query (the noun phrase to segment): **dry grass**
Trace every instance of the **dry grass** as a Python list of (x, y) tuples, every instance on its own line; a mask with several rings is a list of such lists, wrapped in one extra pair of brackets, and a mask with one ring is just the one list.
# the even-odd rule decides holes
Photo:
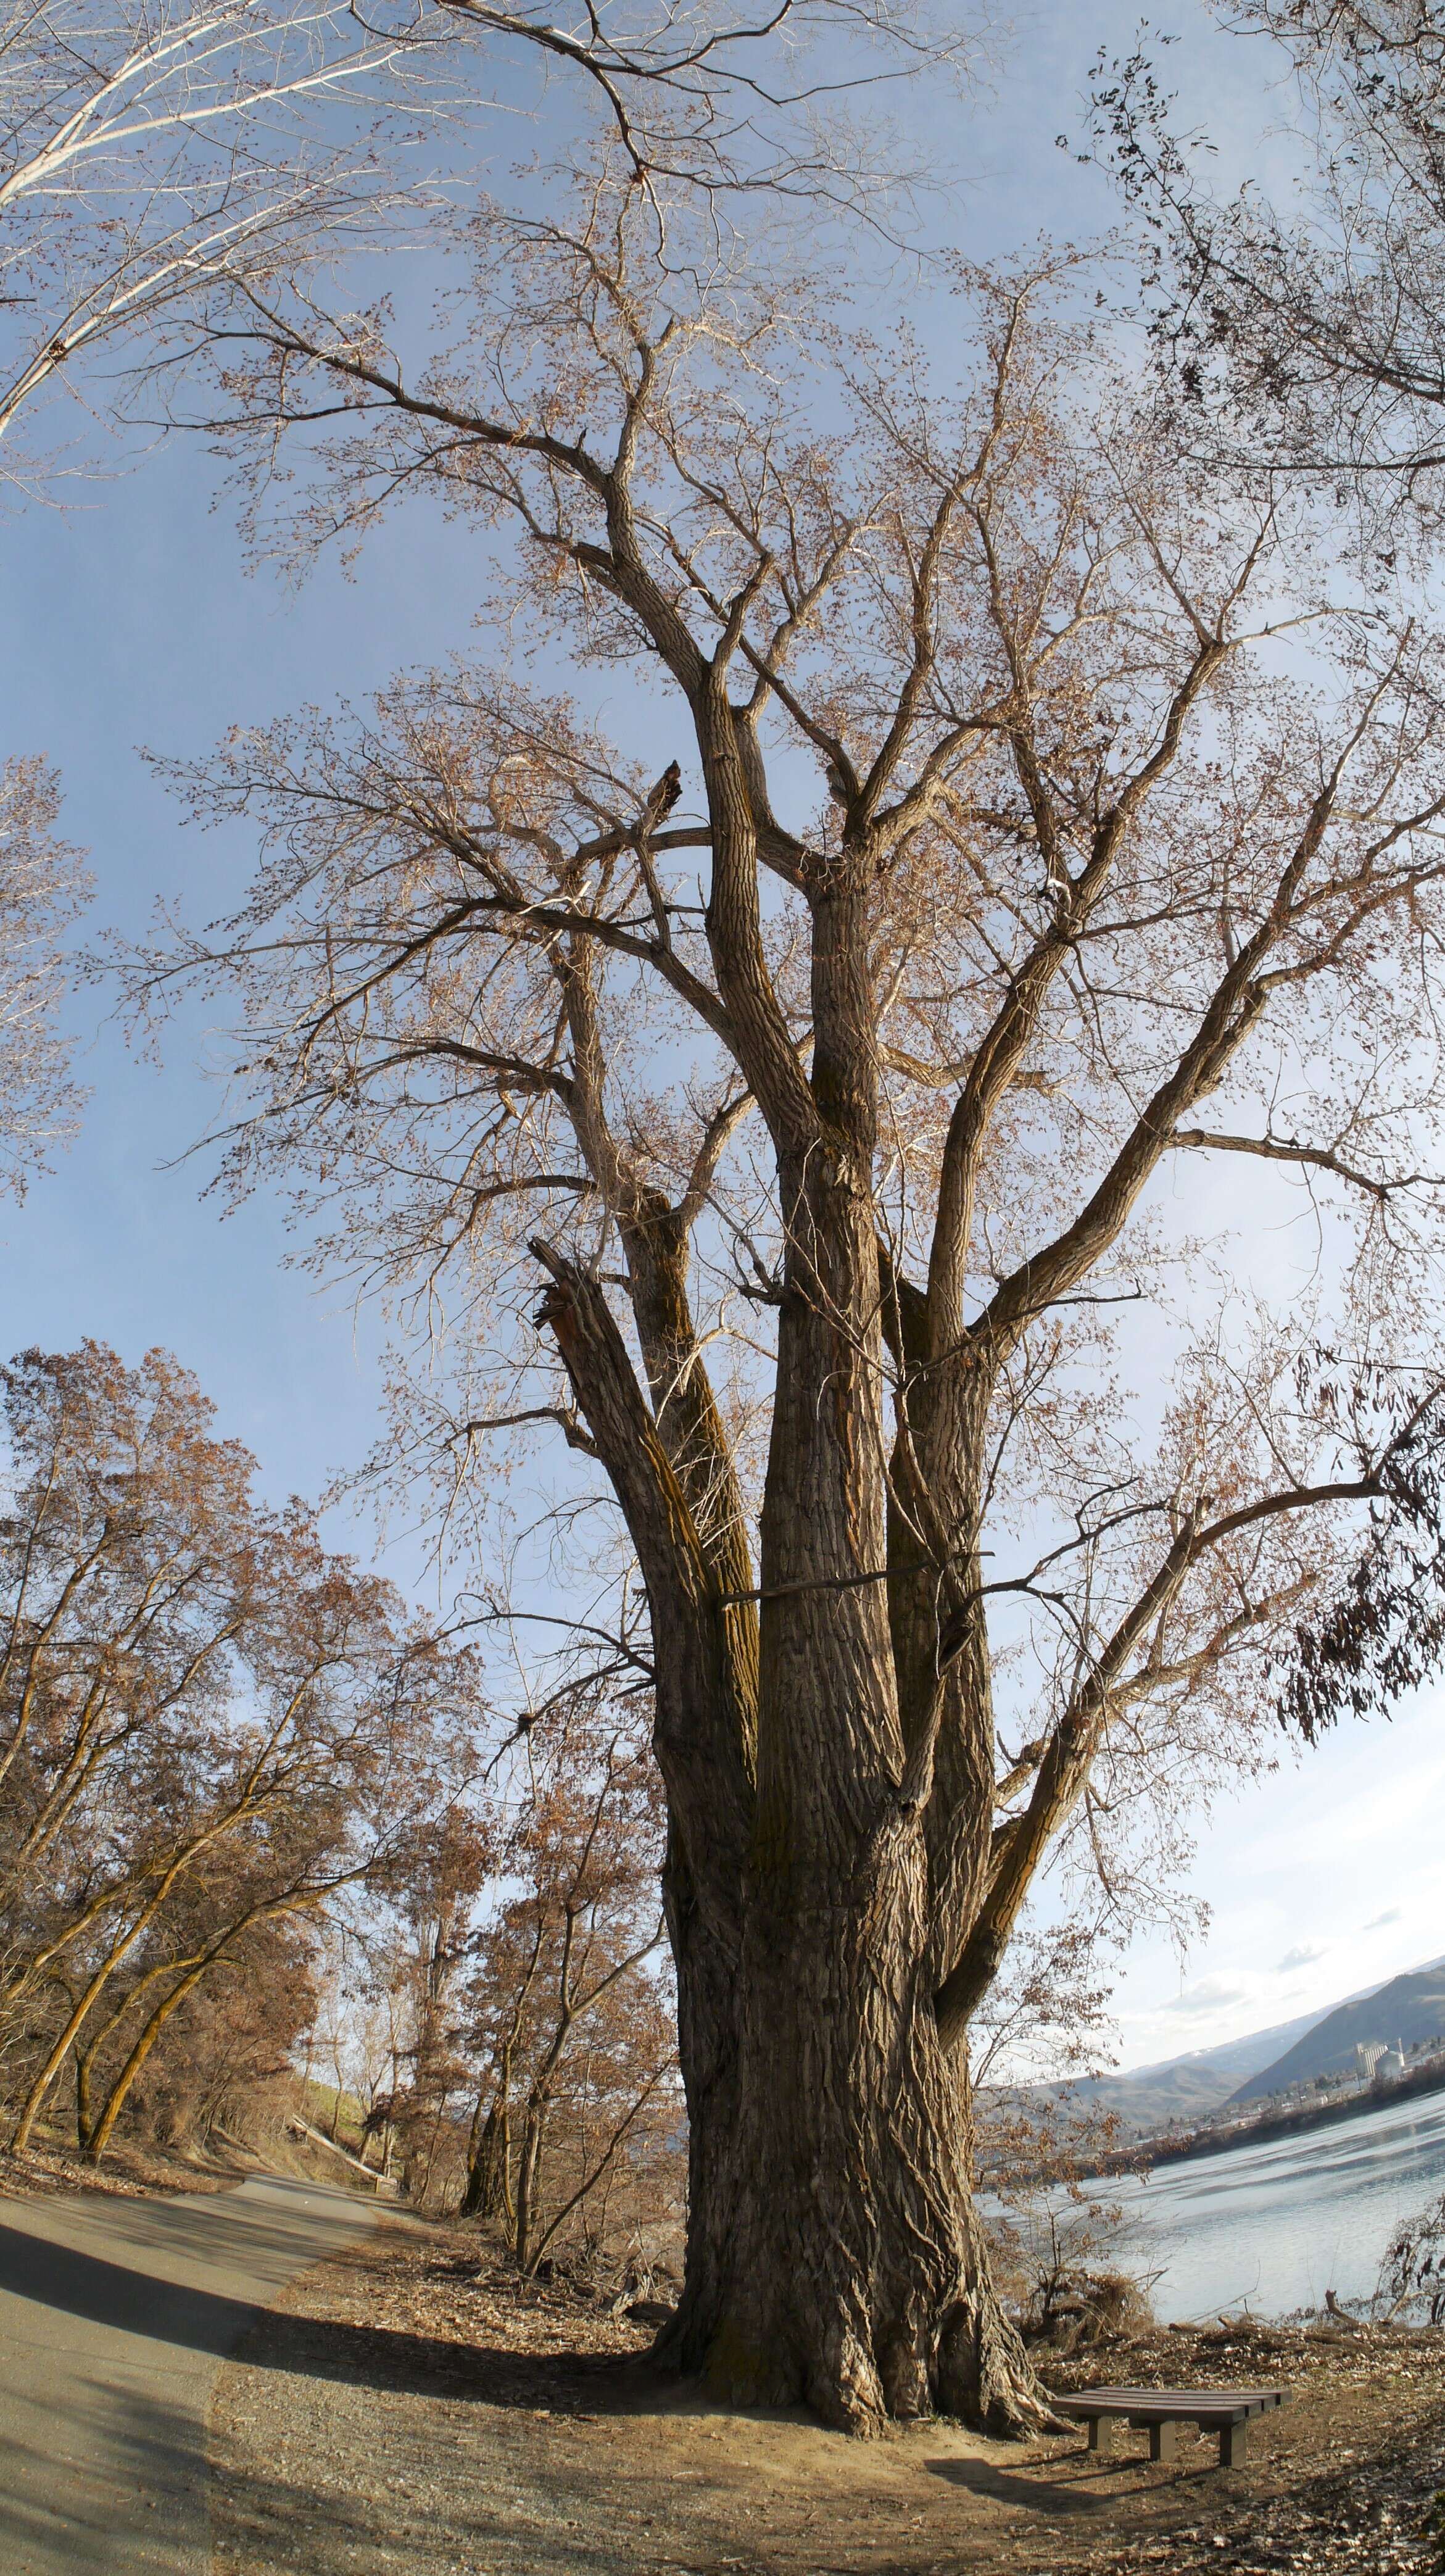
[(0, 2197), (40, 2197), (70, 2194), (82, 2190), (129, 2198), (224, 2191), (260, 2168), (259, 2162), (239, 2149), (162, 2148), (116, 2145), (98, 2169), (62, 2148), (34, 2147), (22, 2157), (0, 2152)]

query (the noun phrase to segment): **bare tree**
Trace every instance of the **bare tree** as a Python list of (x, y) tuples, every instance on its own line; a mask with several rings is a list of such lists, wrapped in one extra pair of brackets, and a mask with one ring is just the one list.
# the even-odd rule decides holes
[[(466, 2063), (459, 2053), (458, 1996), (478, 1895), (499, 1861), (495, 1816), (488, 1801), (458, 1794), (423, 1819), (419, 1830), (398, 1850), (389, 1880), (393, 1932), (383, 1944), (392, 2076), (383, 2101), (380, 2083), (371, 2082), (367, 2135), (383, 2131), (397, 2143), (405, 2187), (418, 2205), (426, 2205), (442, 2133), (467, 2082)], [(355, 2035), (349, 2033), (351, 2057), (359, 2056)]]
[[(341, 0), (11, 0), (0, 16), (0, 484), (24, 493), (94, 465), (93, 448), (71, 456), (53, 418), (26, 450), (16, 443), (21, 421), (61, 395), (112, 424), (128, 371), (216, 289), (257, 296), (411, 230), (435, 194), (416, 165), (418, 121), (433, 135), (435, 175), (449, 162), (442, 138), (463, 133), (461, 174), (469, 180), (470, 112), (489, 103), (500, 60), (519, 51), (572, 85), (584, 110), (599, 114), (661, 223), (670, 191), (783, 193), (867, 210), (890, 176), (877, 131), (867, 152), (825, 111), (838, 94), (924, 68), (968, 70), (979, 50), (979, 26), (916, 0), (766, 0), (762, 7), (628, 0), (574, 12), (440, 0), (372, 22)], [(8, 762), (0, 784), (0, 1186), (16, 1187), (71, 1130), (78, 1101), (54, 1024), (64, 985), (59, 935), (88, 885), (75, 856), (53, 840), (57, 783), (39, 760)]]
[[(134, 353), (162, 318), (216, 277), (262, 274), (354, 213), (356, 155), (315, 130), (318, 104), (384, 71), (396, 49), (365, 34), (348, 11), (297, 0), (159, 0), (11, 0), (0, 16), (0, 486), (43, 487), (64, 465), (64, 443), (53, 437), (22, 454), (14, 443), (18, 420), (58, 390), (97, 399), (93, 360), (119, 343)], [(67, 1078), (67, 1049), (55, 1025), (66, 985), (61, 935), (90, 887), (76, 854), (54, 839), (59, 784), (42, 760), (8, 759), (0, 776), (0, 1183), (15, 1190), (71, 1132), (81, 1096)]]
[[(130, 354), (219, 280), (254, 286), (412, 229), (437, 177), (471, 184), (475, 114), (495, 102), (495, 82), (508, 56), (529, 57), (564, 90), (545, 122), (549, 150), (565, 161), (570, 139), (598, 115), (660, 223), (673, 189), (717, 202), (738, 190), (799, 196), (865, 211), (889, 180), (889, 153), (877, 115), (865, 149), (836, 111), (840, 96), (923, 69), (970, 68), (982, 33), (969, 14), (868, 0), (718, 0), (621, 0), (572, 12), (439, 0), (370, 20), (338, 0), (10, 0), (0, 33), (0, 471), (24, 479), (9, 436), (18, 415), (47, 391), (86, 384), (98, 400), (92, 358), (118, 341)], [(431, 170), (418, 163), (417, 126), (431, 139)]]
[(0, 772), (0, 1188), (22, 1196), (28, 1179), (72, 1133), (83, 1096), (70, 1076), (71, 1051), (59, 1021), (66, 988), (63, 935), (85, 901), (91, 884), (77, 852), (55, 838), (59, 785), (42, 761), (10, 760)]
[(1000, 2428), (1038, 2424), (1043, 2404), (993, 2285), (970, 2182), (968, 2038), (1041, 1867), (1058, 1851), (1131, 1908), (1130, 1819), (1176, 1837), (1189, 1800), (1267, 1758), (1281, 1678), (1371, 1515), (1428, 1580), (1439, 1380), (1438, 990), (1445, 762), (1439, 642), (1350, 593), (1269, 481), (1199, 466), (1182, 431), (1047, 316), (1048, 280), (981, 281), (960, 384), (937, 388), (914, 347), (847, 343), (745, 281), (665, 278), (634, 192), (601, 182), (571, 223), (489, 221), (479, 240), (473, 337), (424, 376), (401, 370), (380, 315), (333, 325), (282, 301), (223, 326), (227, 436), (263, 472), (288, 436), (324, 441), (313, 531), (355, 528), (406, 493), (438, 494), (483, 537), (489, 614), (565, 642), (580, 688), (639, 684), (650, 755), (628, 759), (582, 708), (526, 689), (506, 662), (398, 682), (368, 711), (238, 734), (190, 787), (200, 811), (252, 819), (268, 854), (242, 914), (131, 962), (139, 1004), (195, 981), (243, 996), (231, 1176), (289, 1175), (319, 1216), (318, 1262), (394, 1292), (423, 1332), (445, 1302), (454, 1484), (497, 1443), (550, 1442), (558, 1545), (606, 1567), (591, 1501), (640, 1568), (668, 1832), (664, 1880), (691, 2134), (687, 2288), (663, 2354), (749, 2402), (807, 2401), (852, 2428), (942, 2405)]
[(544, 1725), (528, 1729), (526, 1771), (499, 1863), (500, 1901), (474, 1937), (461, 2036), (483, 2069), (472, 2117), (463, 2213), (487, 2219), (505, 2234), (520, 2265), (529, 2270), (603, 2183), (652, 2104), (662, 2111), (676, 2054), (671, 2012), (651, 1969), (665, 1932), (656, 1910), (662, 1835), (657, 1780), (638, 1740), (637, 1713), (585, 1687), (564, 1695)]
[[(292, 1955), (257, 1938), (281, 1925), (289, 1932), (365, 1874), (373, 1854), (337, 1829), (336, 1813), (319, 1845), (310, 1818), (291, 1805), (238, 1853), (224, 1851), (229, 1867), (183, 1887), (191, 1903), (182, 1913), (182, 1932), (168, 1922), (166, 1951), (146, 1968), (120, 2004), (76, 2052), (78, 2143), (90, 2162), (101, 2163), (134, 2086), (179, 2013), (199, 1990), (250, 1972), (253, 1978), (279, 1967), (284, 1991)], [(102, 2101), (91, 2107), (93, 2069), (109, 2049), (112, 2063)]]
[[(128, 2093), (170, 2020), (201, 1983), (225, 1972), (259, 1927), (297, 1920), (388, 1863), (430, 1800), (434, 1718), (453, 1691), (454, 1664), (403, 1627), (390, 1589), (325, 1549), (301, 1505), (267, 1514), (251, 1496), (252, 1462), (236, 1444), (218, 1441), (196, 1382), (163, 1353), (132, 1370), (92, 1344), (71, 1355), (27, 1354), (4, 1371), (12, 1493), (0, 1533), (4, 1629), (0, 1639), (0, 2004), (16, 2066), (14, 2149), (27, 2147), (69, 2056), (76, 2055), (82, 2145), (100, 2157)], [(89, 2108), (98, 2069), (105, 2096)]]
[(360, 144), (389, 76), (396, 88), (397, 44), (371, 34), (349, 10), (305, 0), (160, 0), (14, 0), (0, 23), (0, 313), (0, 454), (6, 479), (27, 479), (27, 466), (10, 452), (15, 420), (48, 391), (95, 380), (86, 362), (118, 340), (133, 345), (167, 312), (219, 274), (243, 278), (317, 246), (353, 219), (366, 158)]
[[(715, 215), (738, 194), (785, 197), (867, 218), (875, 214), (890, 185), (913, 173), (870, 92), (921, 74), (970, 79), (983, 53), (991, 13), (984, 8), (930, 8), (927, 0), (759, 0), (614, 0), (559, 16), (543, 4), (512, 9), (484, 0), (436, 0), (437, 8), (493, 49), (533, 54), (547, 68), (570, 76), (664, 229), (675, 192), (705, 200)], [(845, 113), (861, 97), (868, 111), (866, 126)]]
[(140, 2084), (132, 2087), (126, 2106), (127, 2125), (163, 2145), (214, 2141), (217, 2132), (254, 2141), (278, 2105), (295, 2101), (293, 2054), (315, 2009), (317, 1957), (320, 1941), (314, 1914), (256, 1924), (216, 1974), (197, 1987), (168, 2019)]
[(6, 1990), (12, 2004), (31, 1993), (59, 1953), (101, 1924), (137, 1884), (129, 1860), (153, 1819), (162, 1875), (172, 1847), (164, 1782), (197, 1748), (226, 1689), (225, 1657), (247, 1612), (247, 1567), (232, 1545), (246, 1523), (249, 1462), (236, 1446), (214, 1440), (210, 1410), (189, 1375), (161, 1353), (129, 1372), (112, 1353), (92, 1344), (70, 1355), (23, 1354), (5, 1370), (7, 1505), (4, 1523), (4, 1631), (0, 1646), (3, 1826), (0, 1895), (9, 1910)]
[(1435, 481), (1445, 453), (1445, 55), (1439, 9), (1429, 0), (1219, 0), (1214, 14), (1255, 46), (1282, 102), (1294, 91), (1303, 194), (1284, 209), (1254, 184), (1227, 198), (1209, 186), (1204, 134), (1186, 129), (1149, 51), (1095, 65), (1095, 135), (1159, 243), (1157, 336), (1180, 383), (1193, 398), (1222, 405), (1224, 432), (1285, 467), (1353, 488), (1373, 518), (1405, 495), (1436, 510)]

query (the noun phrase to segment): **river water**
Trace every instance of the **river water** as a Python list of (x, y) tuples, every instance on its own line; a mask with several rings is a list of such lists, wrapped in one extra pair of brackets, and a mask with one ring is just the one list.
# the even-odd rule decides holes
[(1269, 2316), (1323, 2304), (1328, 2289), (1342, 2299), (1368, 2296), (1375, 2290), (1383, 2251), (1401, 2220), (1415, 2215), (1445, 2192), (1445, 2091), (1285, 2139), (1160, 2166), (1150, 2178), (1093, 2186), (1125, 2209), (1126, 2240), (1120, 2251), (1127, 2269), (1159, 2275), (1150, 2297), (1160, 2319), (1195, 2319), (1246, 2303), (1256, 2315)]

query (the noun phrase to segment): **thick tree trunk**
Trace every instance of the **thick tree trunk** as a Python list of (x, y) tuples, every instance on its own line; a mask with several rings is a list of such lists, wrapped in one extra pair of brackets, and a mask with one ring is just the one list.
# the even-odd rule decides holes
[[(683, 2007), (683, 2058), (695, 2124), (687, 2292), (663, 2351), (701, 2365), (719, 2394), (749, 2405), (807, 2402), (828, 2421), (858, 2432), (941, 2408), (1003, 2433), (1033, 2430), (1050, 2420), (1021, 2345), (993, 2290), (970, 2178), (970, 2116), (964, 2058), (943, 2050), (932, 2003), (938, 1976), (938, 1872), (925, 1821), (941, 1701), (902, 1717), (883, 1568), (886, 1561), (884, 1435), (878, 1402), (877, 1261), (870, 1209), (845, 1157), (814, 1153), (800, 1177), (790, 1224), (790, 1266), (806, 1293), (784, 1300), (764, 1516), (756, 1825), (744, 1879), (740, 1967), (707, 1993), (672, 1906)], [(735, 2071), (713, 2099), (707, 2081), (735, 2045)], [(992, 1772), (968, 1810), (989, 1822)]]
[(510, 2144), (502, 2095), (495, 2091), (483, 2116), (475, 2117), (470, 2141), (466, 2183), (458, 2216), (479, 2219), (485, 2224), (510, 2221), (512, 2215), (510, 2182)]
[[(1050, 2413), (994, 2291), (971, 2187), (966, 2071), (942, 2043), (933, 2003), (980, 1897), (993, 1823), (993, 1729), (984, 1676), (955, 1644), (939, 1691), (939, 1552), (914, 1519), (893, 1535), (912, 1561), (933, 1552), (930, 1604), (889, 1598), (882, 1288), (872, 1194), (868, 1106), (834, 1070), (823, 1084), (833, 1129), (784, 1162), (785, 1260), (757, 1598), (744, 1565), (709, 1554), (699, 1518), (642, 1404), (614, 1326), (594, 1285), (539, 1246), (553, 1283), (542, 1305), (629, 1522), (648, 1585), (655, 1654), (656, 1742), (672, 1819), (664, 1890), (678, 1979), (680, 2053), (692, 2129), (685, 2293), (656, 2355), (745, 2404), (808, 2403), (828, 2421), (859, 2432), (940, 2407), (1002, 2432), (1040, 2428)], [(844, 962), (855, 945), (843, 921), (814, 951)], [(944, 1828), (929, 1807), (936, 1771), (946, 1776)]]
[(758, 1913), (743, 1970), (741, 2051), (735, 2100), (720, 2120), (701, 2104), (703, 2136), (693, 2135), (687, 2278), (678, 2318), (659, 2344), (659, 2359), (703, 2371), (717, 2394), (746, 2405), (809, 2404), (828, 2421), (855, 2432), (942, 2410), (1001, 2434), (1037, 2431), (1051, 2419), (1021, 2344), (993, 2289), (970, 2177), (970, 2111), (963, 2069), (940, 2048), (929, 1996), (906, 1966), (908, 1945), (898, 1921), (867, 1925), (866, 1910), (845, 1902), (786, 1928)]
[(705, 2369), (731, 2282), (734, 2178), (737, 2170), (739, 2118), (739, 1961), (710, 1925), (675, 1824), (670, 1829), (662, 1888), (676, 1976), (679, 2052), (688, 2116), (688, 2228), (684, 2287), (676, 2315), (660, 2336), (653, 2356), (661, 2365), (690, 2373)]

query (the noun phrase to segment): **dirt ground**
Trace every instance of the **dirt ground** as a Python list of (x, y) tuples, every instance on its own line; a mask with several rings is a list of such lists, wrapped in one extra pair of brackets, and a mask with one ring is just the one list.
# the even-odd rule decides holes
[(214, 2576), (362, 2576), (405, 2567), (408, 2576), (783, 2576), (925, 2576), (925, 2571), (1048, 2571), (1048, 2576), (1312, 2570), (1323, 2576), (1399, 2576), (1445, 2566), (1423, 2523), (1445, 2480), (1445, 2334), (1404, 2331), (1164, 2330), (1052, 2372), (1056, 2384), (1284, 2383), (1291, 2402), (1256, 2435), (1246, 2471), (1218, 2474), (1213, 2444), (1185, 2435), (1178, 2464), (1150, 2466), (1139, 2435), (1111, 2462), (1089, 2457), (1079, 2433), (1027, 2445), (992, 2443), (940, 2422), (859, 2444), (801, 2418), (733, 2414), (649, 2373), (646, 2331), (553, 2287), (524, 2290), (463, 2231), (391, 2220), (365, 2248), (302, 2276), (221, 2373), (212, 2420)]

